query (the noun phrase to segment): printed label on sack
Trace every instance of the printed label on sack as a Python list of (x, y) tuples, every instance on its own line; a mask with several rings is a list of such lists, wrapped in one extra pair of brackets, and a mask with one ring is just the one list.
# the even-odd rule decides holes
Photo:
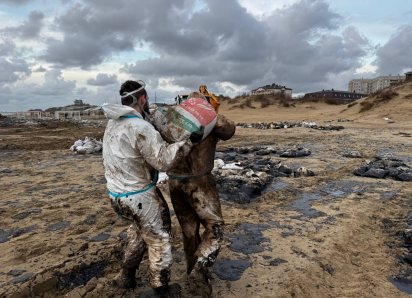
[[(173, 109), (163, 109), (163, 108), (158, 110), (172, 123), (182, 128), (187, 131), (191, 132), (191, 133), (196, 131), (200, 128), (197, 125), (187, 118), (185, 117), (180, 113)], [(172, 118), (170, 114), (170, 113), (173, 113)]]
[(180, 107), (187, 111), (195, 117), (199, 121), (201, 125), (205, 127), (211, 123), (217, 116), (217, 114), (212, 105), (207, 102), (206, 100), (198, 98), (192, 98), (188, 100), (179, 105), (179, 107)]
[(203, 139), (213, 130), (217, 120), (217, 114), (212, 106), (205, 100), (197, 98), (193, 98), (177, 106), (169, 106), (161, 107), (154, 113), (154, 121), (163, 138), (170, 143), (187, 139), (190, 135), (190, 134), (199, 130), (201, 126), (204, 128)]

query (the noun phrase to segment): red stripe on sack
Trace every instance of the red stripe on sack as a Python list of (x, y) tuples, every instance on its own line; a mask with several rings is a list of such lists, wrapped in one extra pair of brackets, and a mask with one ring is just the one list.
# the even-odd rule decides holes
[(199, 121), (201, 125), (205, 127), (213, 121), (217, 116), (217, 114), (215, 110), (212, 105), (205, 100), (204, 100), (200, 98), (192, 98), (188, 100), (179, 105), (182, 108), (191, 114)]

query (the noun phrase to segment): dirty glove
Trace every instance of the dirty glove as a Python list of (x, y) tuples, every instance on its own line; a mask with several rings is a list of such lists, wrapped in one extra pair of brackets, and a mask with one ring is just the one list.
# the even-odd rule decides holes
[(196, 144), (203, 140), (202, 139), (204, 134), (204, 128), (202, 125), (199, 130), (192, 133), (189, 138), (191, 142), (195, 144)]

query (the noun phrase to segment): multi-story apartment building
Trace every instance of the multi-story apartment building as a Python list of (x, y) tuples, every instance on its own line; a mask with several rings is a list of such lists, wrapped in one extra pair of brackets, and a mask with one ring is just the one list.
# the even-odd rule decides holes
[(379, 90), (381, 90), (399, 82), (405, 80), (405, 76), (399, 76), (401, 75), (394, 76), (388, 75), (390, 76), (380, 76), (376, 78), (372, 79), (357, 79), (351, 80), (348, 84), (348, 91), (353, 92), (365, 94), (370, 94)]
[(374, 79), (373, 78), (372, 87), (372, 92), (375, 92), (379, 90), (382, 90), (392, 85), (402, 81), (405, 80), (405, 76), (399, 76), (401, 75), (394, 76), (388, 75), (390, 76), (381, 76)]
[(354, 92), (364, 94), (370, 94), (372, 91), (372, 84), (373, 80), (371, 79), (365, 79), (361, 78), (363, 79), (355, 79), (350, 81), (348, 85), (348, 91), (350, 92)]

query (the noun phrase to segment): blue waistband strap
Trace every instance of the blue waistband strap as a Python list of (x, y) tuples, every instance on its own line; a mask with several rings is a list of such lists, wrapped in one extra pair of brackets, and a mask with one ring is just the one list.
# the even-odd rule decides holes
[(151, 189), (154, 185), (155, 184), (150, 184), (149, 187), (143, 190), (127, 193), (119, 194), (114, 193), (109, 190), (109, 194), (110, 194), (115, 197), (117, 198), (122, 197), (124, 197), (137, 194), (145, 192)]
[[(153, 179), (151, 183), (148, 188), (141, 190), (133, 192), (128, 193), (118, 194), (114, 193), (109, 190), (108, 189), (109, 193), (110, 194), (116, 198), (123, 197), (124, 197), (141, 193), (145, 192), (151, 189), (156, 184), (158, 177), (158, 172), (159, 171), (155, 170)], [(117, 204), (117, 198), (116, 200), (116, 206)]]
[(206, 172), (206, 173), (200, 175), (194, 176), (183, 177), (169, 176), (169, 179), (176, 180), (184, 180), (195, 179), (200, 178), (205, 176), (210, 172)]
[(119, 194), (114, 193), (109, 190), (109, 194), (115, 197), (115, 209), (120, 218), (123, 219), (123, 217), (118, 208), (118, 198), (125, 197), (145, 192), (151, 189), (156, 184), (158, 177), (158, 172), (159, 171), (155, 170), (153, 179), (150, 184), (149, 187), (143, 190), (138, 191), (134, 192)]

